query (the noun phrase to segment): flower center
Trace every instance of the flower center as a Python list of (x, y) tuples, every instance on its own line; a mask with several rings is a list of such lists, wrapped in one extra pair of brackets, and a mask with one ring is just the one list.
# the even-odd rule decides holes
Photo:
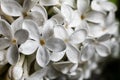
[(65, 39), (64, 42), (66, 42), (66, 43), (70, 41), (67, 39)]
[(40, 42), (41, 45), (45, 45), (45, 40), (41, 39)]
[(23, 17), (26, 17), (28, 15), (27, 12), (23, 12)]
[(80, 16), (82, 20), (86, 17), (83, 15)]
[(10, 42), (12, 42), (12, 44), (16, 44), (18, 42), (14, 39)]
[(102, 31), (106, 31), (106, 28), (102, 28)]

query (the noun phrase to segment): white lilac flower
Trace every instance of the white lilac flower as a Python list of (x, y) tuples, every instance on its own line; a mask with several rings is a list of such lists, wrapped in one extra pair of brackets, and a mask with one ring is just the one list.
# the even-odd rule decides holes
[(118, 27), (118, 23), (115, 18), (115, 12), (117, 9), (115, 5), (107, 0), (0, 0), (0, 57), (0, 74), (3, 73), (7, 63), (11, 64), (10, 68), (6, 77), (7, 80), (25, 80), (23, 79), (30, 80), (54, 80), (52, 79), (59, 80), (81, 80), (89, 78), (91, 74), (92, 70), (97, 69), (97, 64), (102, 58), (100, 57), (105, 57), (112, 53), (114, 53), (110, 56), (118, 56), (119, 46), (118, 37), (119, 39)]
[(119, 33), (118, 32), (118, 25), (119, 25), (117, 21), (115, 19), (115, 14), (112, 10), (111, 12), (109, 12), (105, 19), (105, 24), (103, 25), (95, 24), (89, 23), (89, 31), (88, 29), (89, 33), (88, 31), (89, 35), (89, 36), (98, 37), (103, 36), (101, 35), (107, 34), (116, 35), (116, 37)]
[(41, 13), (46, 10), (42, 7), (38, 9), (41, 9), (37, 11), (33, 9), (30, 13), (30, 11), (34, 6), (37, 2), (36, 0), (35, 1), (29, 0), (24, 0), (23, 5), (22, 7), (17, 1), (13, 0), (2, 0), (1, 3), (1, 8), (4, 13), (11, 16), (19, 17), (19, 16), (23, 18), (24, 19), (31, 19), (37, 22), (38, 25), (39, 23), (39, 26), (43, 25), (43, 24), (46, 19), (46, 17), (42, 16), (45, 14)]
[(13, 31), (12, 33), (12, 27), (10, 27), (10, 24), (4, 20), (1, 19), (0, 22), (0, 29), (2, 33), (5, 37), (6, 38), (0, 38), (0, 50), (4, 49), (8, 47), (9, 47), (7, 53), (7, 59), (10, 64), (14, 64), (18, 61), (19, 55), (18, 49), (18, 45), (23, 43), (28, 39), (28, 35), (29, 35), (27, 31), (23, 29), (18, 30), (14, 33)]
[(105, 57), (109, 55), (110, 54), (110, 50), (108, 46), (102, 43), (105, 41), (109, 40), (111, 37), (111, 35), (110, 34), (106, 34), (102, 36), (97, 38), (98, 39), (88, 39), (86, 40), (87, 44), (84, 44), (86, 45), (82, 48), (81, 53), (81, 61), (86, 61), (92, 58), (95, 53), (98, 53), (100, 56)]
[(86, 39), (87, 35), (87, 31), (83, 29), (78, 30), (73, 33), (72, 33), (70, 36), (62, 25), (59, 25), (55, 27), (54, 30), (54, 36), (63, 40), (65, 43), (67, 47), (65, 51), (57, 53), (55, 53), (51, 54), (51, 60), (55, 61), (59, 61), (65, 54), (65, 52), (67, 56), (70, 61), (74, 63), (78, 63), (79, 61), (79, 57), (80, 53), (78, 49), (72, 45), (74, 44), (78, 44), (82, 42)]
[(23, 26), (23, 29), (29, 30), (28, 31), (30, 35), (28, 36), (32, 39), (27, 40), (24, 44), (21, 45), (19, 49), (20, 51), (21, 52), (26, 55), (28, 55), (33, 54), (36, 50), (37, 49), (36, 59), (38, 64), (43, 67), (44, 67), (48, 64), (50, 60), (49, 58), (50, 56), (48, 55), (50, 55), (48, 50), (52, 51), (57, 52), (63, 51), (66, 47), (64, 43), (61, 39), (53, 37), (53, 33), (54, 21), (52, 20), (48, 20), (45, 25), (44, 25), (42, 34), (39, 33), (37, 24), (33, 21), (31, 20), (24, 20), (23, 24), (22, 28)]
[(65, 18), (65, 22), (68, 26), (69, 27), (75, 27), (76, 29), (77, 30), (81, 28), (82, 26), (82, 28), (87, 27), (88, 27), (88, 25), (87, 21), (94, 23), (97, 23), (98, 25), (98, 23), (102, 25), (104, 25), (104, 19), (105, 15), (99, 12), (95, 11), (89, 10), (90, 5), (90, 1), (88, 0), (77, 0), (77, 10), (73, 10), (70, 6), (66, 5), (65, 4), (61, 5), (61, 13), (64, 17)]
[[(76, 14), (76, 16), (77, 20), (75, 18), (75, 22), (76, 21), (78, 21), (75, 23), (80, 25), (77, 26), (81, 25), (79, 26), (85, 25), (83, 24), (87, 22), (86, 21), (92, 22), (93, 23), (97, 23), (98, 25), (98, 23), (102, 25), (104, 24), (104, 17), (105, 15), (96, 11), (91, 10), (89, 9), (90, 5), (90, 0), (77, 0), (77, 11), (74, 11), (73, 17), (73, 21), (74, 21), (74, 14)], [(79, 18), (78, 19), (78, 17), (79, 17)], [(85, 22), (84, 22), (84, 21), (85, 21)], [(73, 22), (73, 23), (74, 23), (74, 22)]]
[(26, 12), (30, 10), (35, 4), (37, 2), (34, 2), (30, 0), (24, 0), (23, 7), (16, 1), (14, 0), (1, 0), (1, 7), (2, 11), (8, 15), (13, 16), (21, 16), (24, 12), (25, 11)]

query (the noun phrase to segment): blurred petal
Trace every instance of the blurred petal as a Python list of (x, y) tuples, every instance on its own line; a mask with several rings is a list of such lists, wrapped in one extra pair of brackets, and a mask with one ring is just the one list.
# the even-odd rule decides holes
[(65, 29), (62, 25), (56, 25), (54, 29), (54, 33), (55, 37), (63, 40), (68, 39), (68, 35), (66, 30)]
[(111, 37), (111, 35), (109, 34), (105, 34), (103, 35), (97, 39), (98, 41), (102, 42), (110, 39)]
[(13, 0), (1, 0), (1, 8), (4, 13), (11, 16), (18, 16), (22, 15), (22, 7), (21, 6), (17, 1)]
[(100, 25), (93, 24), (89, 24), (89, 28), (90, 26), (89, 31), (89, 35), (95, 37), (99, 37), (105, 34), (105, 33), (103, 29), (105, 28)]
[(87, 36), (87, 31), (85, 29), (81, 29), (76, 31), (70, 36), (70, 42), (76, 44), (83, 42), (86, 38)]
[(61, 24), (61, 26), (64, 22), (64, 18), (61, 14), (57, 14), (51, 17), (57, 21), (57, 24)]
[(52, 54), (51, 52), (50, 58), (51, 60), (56, 62), (61, 60), (65, 54), (65, 52), (53, 52)]
[(88, 13), (85, 19), (89, 21), (94, 23), (98, 23), (104, 25), (105, 19), (105, 15), (99, 12), (95, 11), (92, 11)]
[(43, 77), (47, 74), (47, 70), (49, 69), (46, 68), (44, 68), (35, 72), (26, 79), (27, 80), (42, 80)]
[(79, 11), (74, 11), (72, 14), (71, 22), (69, 23), (69, 27), (74, 27), (79, 26), (82, 22), (81, 17), (80, 19), (81, 14), (79, 13), (77, 12)]
[(26, 13), (27, 11), (31, 10), (32, 7), (34, 7), (34, 5), (39, 1), (37, 0), (32, 1), (34, 0), (24, 0), (23, 4), (23, 8)]
[(111, 11), (110, 11), (107, 16), (106, 19), (106, 23), (108, 24), (115, 23), (113, 22), (117, 19), (115, 19), (116, 17), (115, 16), (115, 12)]
[(40, 0), (40, 4), (45, 6), (49, 6), (56, 5), (59, 3), (59, 0)]
[(110, 54), (110, 50), (109, 50), (107, 46), (106, 48), (106, 46), (102, 44), (99, 44), (95, 46), (95, 48), (97, 52), (100, 56), (105, 57), (109, 55)]
[(24, 20), (22, 25), (23, 29), (26, 29), (29, 33), (29, 37), (33, 39), (38, 41), (39, 39), (39, 35), (38, 26), (34, 21), (30, 20)]
[(31, 19), (37, 23), (39, 27), (40, 26), (44, 26), (43, 25), (45, 22), (45, 18), (44, 17), (40, 12), (36, 11), (33, 11), (29, 13), (28, 16), (24, 17), (27, 19)]
[(3, 69), (6, 64), (8, 63), (6, 57), (6, 50), (0, 50), (0, 67), (1, 65), (0, 70), (0, 75), (4, 70)]
[(65, 44), (61, 39), (55, 38), (51, 38), (47, 40), (46, 43), (46, 47), (52, 51), (57, 52), (58, 52), (62, 51), (66, 49), (66, 45)]
[(16, 39), (18, 44), (22, 44), (23, 43), (28, 39), (29, 35), (28, 31), (23, 29), (19, 29), (21, 30), (16, 31), (14, 35), (14, 36)]
[(30, 40), (28, 40), (20, 46), (19, 49), (20, 52), (26, 55), (30, 55), (34, 53), (38, 47), (39, 45), (36, 41)]
[(2, 38), (0, 38), (0, 50), (7, 48), (10, 44), (10, 40)]
[(32, 11), (36, 11), (40, 12), (43, 16), (46, 21), (48, 18), (47, 12), (45, 8), (46, 7), (44, 7), (41, 5), (36, 5), (30, 10)]
[(18, 49), (16, 45), (12, 45), (8, 48), (7, 57), (8, 62), (12, 65), (16, 64), (19, 58), (19, 54)]
[[(51, 79), (52, 80), (57, 78), (60, 73), (55, 69), (54, 68), (52, 65), (48, 65), (48, 70), (46, 75), (48, 79), (45, 80), (50, 80)], [(52, 73), (51, 74), (51, 72), (52, 72)]]
[(104, 13), (105, 12), (103, 8), (102, 6), (101, 8), (100, 2), (96, 0), (93, 0), (91, 3), (91, 8), (96, 11), (103, 12)]
[(77, 8), (79, 12), (83, 14), (88, 8), (90, 4), (90, 0), (77, 0)]
[(66, 54), (69, 60), (73, 63), (78, 63), (79, 59), (80, 53), (77, 49), (70, 44), (67, 44)]
[(67, 22), (70, 23), (72, 15), (73, 10), (72, 9), (71, 7), (63, 4), (62, 6), (61, 4), (61, 13), (64, 17)]
[(75, 0), (60, 0), (62, 4), (68, 5), (75, 8)]
[(42, 67), (44, 67), (49, 63), (50, 59), (50, 55), (46, 49), (45, 47), (39, 46), (36, 56), (36, 60), (38, 64)]
[(12, 72), (12, 77), (16, 80), (18, 80), (22, 78), (23, 74), (23, 70), (22, 66), (16, 65), (14, 66), (13, 66), (12, 70), (11, 74)]
[(82, 61), (86, 61), (92, 58), (95, 52), (95, 48), (93, 46), (89, 45), (88, 45), (82, 49), (81, 54), (81, 59)]
[(58, 63), (53, 63), (53, 67), (57, 70), (65, 74), (67, 74), (75, 64), (74, 64), (70, 62), (56, 62)]
[[(106, 1), (102, 3), (101, 6), (104, 10), (109, 11), (117, 11), (117, 9), (116, 5), (111, 2)], [(106, 6), (107, 6), (107, 7), (106, 8)]]
[(48, 39), (52, 36), (53, 36), (53, 29), (56, 24), (56, 21), (52, 19), (50, 19), (46, 21), (43, 27), (43, 31), (42, 34), (43, 38)]
[(22, 29), (23, 17), (20, 17), (18, 18), (13, 22), (11, 24), (12, 33), (14, 34), (17, 30)]
[(0, 19), (0, 32), (5, 36), (9, 38), (13, 37), (12, 36), (10, 25), (8, 22), (2, 19)]

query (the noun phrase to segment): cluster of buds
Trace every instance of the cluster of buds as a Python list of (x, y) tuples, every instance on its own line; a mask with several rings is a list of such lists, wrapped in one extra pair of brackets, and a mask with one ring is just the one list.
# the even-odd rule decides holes
[(119, 49), (118, 40), (117, 40), (119, 36), (118, 31), (118, 23), (115, 18), (115, 11), (117, 10), (116, 6), (112, 3), (106, 0), (0, 0), (0, 74), (4, 73), (4, 69), (9, 63), (10, 67), (6, 73), (5, 79), (8, 80), (82, 80), (90, 77), (91, 71), (97, 68), (97, 64), (102, 58), (112, 54), (116, 57)]

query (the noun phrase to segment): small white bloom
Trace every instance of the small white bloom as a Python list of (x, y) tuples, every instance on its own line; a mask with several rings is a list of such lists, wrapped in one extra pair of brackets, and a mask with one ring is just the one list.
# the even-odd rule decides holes
[(33, 52), (37, 49), (36, 59), (39, 65), (43, 67), (44, 67), (48, 64), (50, 60), (49, 59), (49, 55), (50, 55), (48, 51), (49, 50), (56, 52), (58, 52), (63, 51), (66, 47), (64, 43), (61, 39), (57, 38), (55, 38), (53, 37), (53, 33), (54, 21), (50, 20), (49, 19), (43, 27), (42, 37), (41, 35), (40, 37), (40, 33), (39, 33), (37, 24), (35, 24), (35, 22), (31, 20), (25, 20), (23, 23), (23, 28), (27, 30), (28, 30), (28, 31), (30, 35), (29, 37), (34, 40), (29, 40), (25, 42), (25, 43), (21, 45), (19, 49), (21, 53), (22, 52), (24, 54), (28, 55), (33, 54)]
[(6, 49), (4, 48), (10, 47), (8, 49), (7, 56), (8, 62), (11, 64), (15, 64), (18, 60), (19, 56), (18, 51), (18, 44), (22, 44), (23, 43), (28, 39), (28, 35), (29, 35), (27, 31), (23, 29), (18, 30), (14, 33), (13, 33), (9, 23), (8, 23), (4, 20), (1, 19), (0, 22), (0, 29), (2, 33), (5, 37), (8, 37), (6, 38), (0, 38), (1, 41), (0, 42), (1, 45), (0, 46), (1, 49)]
[[(78, 63), (79, 59), (80, 51), (79, 53), (78, 49), (77, 49), (72, 45), (74, 44), (78, 44), (84, 41), (87, 35), (87, 34), (86, 30), (82, 29), (74, 32), (74, 33), (69, 36), (67, 32), (63, 26), (61, 25), (57, 25), (54, 29), (54, 36), (61, 39), (65, 42), (67, 47), (65, 51), (66, 54), (69, 60), (74, 63)], [(64, 55), (64, 52), (59, 52), (61, 53), (54, 53), (56, 54), (53, 53), (51, 60), (55, 61), (60, 60), (60, 57), (61, 59)], [(60, 56), (57, 60), (56, 57), (58, 56), (60, 55)]]

